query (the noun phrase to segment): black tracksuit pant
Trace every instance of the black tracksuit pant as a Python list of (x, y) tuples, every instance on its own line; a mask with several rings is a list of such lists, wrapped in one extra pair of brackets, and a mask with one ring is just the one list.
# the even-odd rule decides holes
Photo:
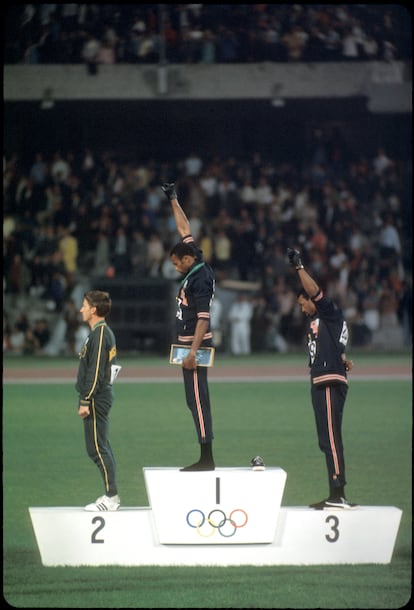
[(336, 488), (341, 488), (346, 484), (345, 473), (345, 469), (344, 450), (342, 436), (342, 424), (343, 412), (348, 389), (347, 385), (338, 383), (329, 385), (312, 385), (311, 390), (312, 403), (314, 411), (319, 444), (320, 449), (325, 455), (329, 481), (329, 488), (332, 496)]

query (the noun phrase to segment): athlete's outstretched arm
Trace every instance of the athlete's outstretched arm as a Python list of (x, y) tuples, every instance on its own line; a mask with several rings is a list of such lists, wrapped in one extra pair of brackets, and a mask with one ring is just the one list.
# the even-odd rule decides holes
[(301, 262), (300, 252), (294, 249), (288, 248), (288, 257), (291, 264), (295, 267), (297, 272), (303, 288), (311, 299), (316, 296), (320, 290), (320, 288), (316, 282), (309, 274), (304, 268), (302, 261)]
[(304, 289), (308, 295), (312, 298), (316, 296), (320, 290), (318, 285), (303, 267), (297, 270), (299, 278)]
[(182, 237), (188, 236), (191, 232), (190, 225), (187, 217), (180, 205), (178, 201), (177, 194), (175, 190), (175, 183), (164, 183), (161, 188), (164, 192), (170, 201), (176, 225), (178, 233)]

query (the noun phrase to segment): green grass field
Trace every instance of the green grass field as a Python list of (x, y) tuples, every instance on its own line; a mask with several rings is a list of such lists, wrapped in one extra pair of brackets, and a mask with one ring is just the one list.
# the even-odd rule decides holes
[[(3, 504), (4, 598), (14, 607), (97, 608), (401, 608), (408, 602), (411, 594), (411, 520), (412, 406), (411, 381), (355, 380), (350, 386), (344, 419), (344, 434), (348, 479), (347, 494), (350, 500), (365, 505), (393, 505), (404, 510), (392, 563), (386, 565), (235, 567), (65, 567), (47, 568), (42, 566), (28, 512), (28, 506), (79, 506), (91, 501), (101, 493), (101, 482), (96, 468), (86, 455), (81, 422), (76, 413), (76, 394), (72, 383), (52, 384), (3, 384)], [(247, 466), (252, 456), (260, 453), (268, 465), (282, 467), (288, 474), (282, 506), (304, 505), (323, 498), (327, 491), (324, 459), (318, 448), (308, 382), (276, 382), (238, 383), (223, 382), (210, 384), (215, 430), (214, 452), (217, 466)], [(142, 470), (143, 466), (183, 466), (199, 456), (191, 415), (184, 405), (184, 391), (181, 383), (116, 383), (116, 399), (111, 418), (111, 440), (118, 464), (120, 495), (124, 506), (148, 506)], [(297, 360), (299, 373), (303, 364), (303, 357)]]

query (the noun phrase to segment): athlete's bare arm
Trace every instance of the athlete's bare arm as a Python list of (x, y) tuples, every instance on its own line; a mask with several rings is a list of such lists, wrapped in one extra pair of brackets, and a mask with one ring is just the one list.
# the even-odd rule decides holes
[(194, 337), (188, 356), (184, 359), (182, 364), (183, 368), (192, 370), (197, 368), (197, 364), (196, 359), (197, 351), (201, 344), (203, 340), (205, 334), (208, 328), (208, 321), (199, 319), (197, 322)]
[(300, 280), (303, 287), (306, 292), (311, 298), (316, 296), (320, 289), (318, 285), (303, 267), (296, 270)]
[(188, 236), (191, 232), (190, 225), (187, 217), (180, 205), (178, 201), (177, 194), (175, 188), (175, 183), (164, 183), (161, 188), (164, 192), (169, 200), (170, 201), (174, 217), (178, 233), (182, 237)]
[(170, 200), (171, 205), (176, 225), (178, 233), (181, 237), (185, 237), (191, 233), (190, 224), (184, 212), (179, 203), (177, 198), (175, 198)]

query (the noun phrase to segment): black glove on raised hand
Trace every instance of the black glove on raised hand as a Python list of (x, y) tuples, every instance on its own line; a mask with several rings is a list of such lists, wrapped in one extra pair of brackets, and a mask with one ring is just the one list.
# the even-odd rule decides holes
[(296, 270), (304, 268), (303, 264), (301, 260), (300, 253), (299, 251), (291, 248), (287, 248), (287, 253), (290, 264), (296, 268)]
[(164, 183), (161, 187), (161, 188), (164, 192), (169, 200), (176, 199), (177, 199), (177, 194), (175, 190), (175, 183)]

